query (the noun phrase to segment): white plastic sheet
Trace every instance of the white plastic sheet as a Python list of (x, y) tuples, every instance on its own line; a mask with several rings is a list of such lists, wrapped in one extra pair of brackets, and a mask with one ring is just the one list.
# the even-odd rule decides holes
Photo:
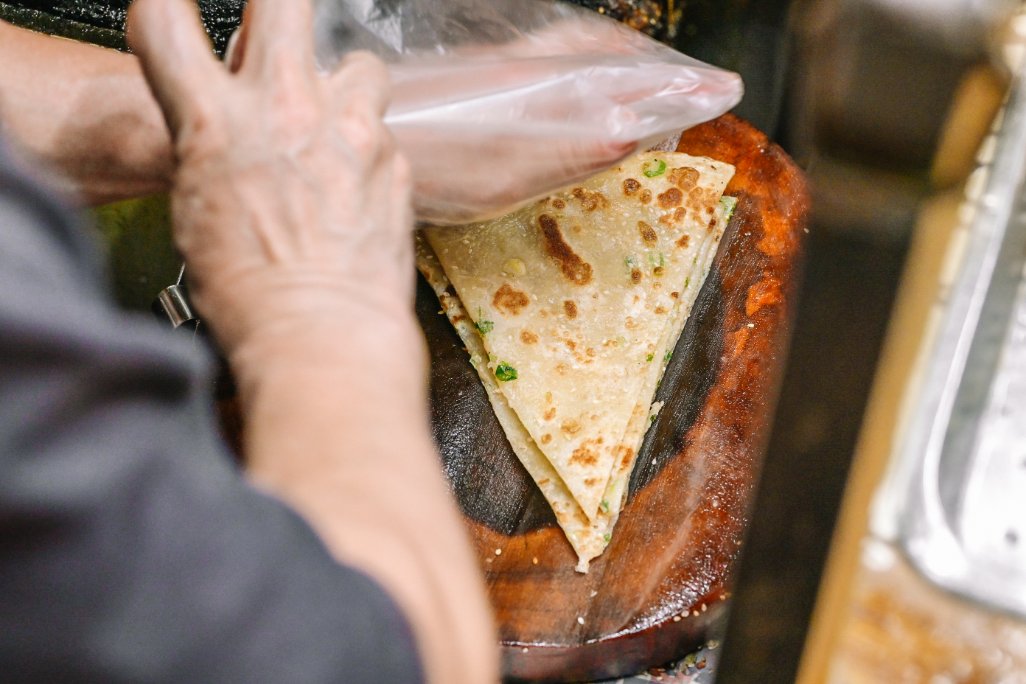
[(701, 63), (612, 20), (574, 6), (540, 0), (318, 0), (316, 24), (319, 60), (326, 68), (353, 49), (369, 49), (389, 62), (394, 96), (385, 120), (412, 166), (417, 219), (434, 223), (461, 223), (493, 216), (607, 168), (632, 152), (650, 147), (682, 130), (722, 114), (740, 102), (743, 89), (739, 75)]

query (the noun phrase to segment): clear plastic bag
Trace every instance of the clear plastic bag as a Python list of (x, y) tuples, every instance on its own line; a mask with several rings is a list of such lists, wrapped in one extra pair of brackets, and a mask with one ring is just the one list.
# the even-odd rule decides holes
[(434, 223), (461, 223), (493, 216), (607, 168), (632, 152), (651, 147), (682, 130), (722, 114), (740, 102), (743, 90), (739, 75), (701, 63), (612, 20), (574, 6), (540, 0), (318, 0), (316, 19), (318, 58), (328, 68), (350, 50), (368, 49), (389, 62), (394, 95), (385, 120), (412, 166), (417, 219)]

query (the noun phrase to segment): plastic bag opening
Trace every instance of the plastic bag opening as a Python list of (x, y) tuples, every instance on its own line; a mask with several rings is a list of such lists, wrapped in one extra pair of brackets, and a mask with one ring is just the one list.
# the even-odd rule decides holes
[(651, 147), (680, 131), (716, 117), (734, 107), (742, 98), (743, 86), (737, 74), (699, 62), (613, 20), (575, 6), (541, 0), (317, 0), (315, 26), (319, 63), (329, 69), (352, 50), (369, 50), (388, 62), (394, 91), (385, 121), (412, 167), (415, 210), (419, 221), (441, 224), (466, 223), (499, 215), (609, 167), (634, 152)]

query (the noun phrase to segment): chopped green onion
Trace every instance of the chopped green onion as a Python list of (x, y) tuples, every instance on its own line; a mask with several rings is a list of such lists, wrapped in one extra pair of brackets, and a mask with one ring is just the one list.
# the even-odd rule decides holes
[(497, 379), (503, 382), (507, 382), (515, 380), (519, 377), (516, 369), (510, 365), (504, 362), (500, 362), (495, 369), (495, 375)]
[(720, 200), (721, 211), (722, 211), (724, 222), (729, 222), (734, 212), (738, 201), (736, 197), (726, 196), (722, 196)]
[(606, 500), (602, 500), (600, 504), (600, 508), (603, 512), (608, 513), (609, 511), (609, 502)]
[(674, 351), (670, 350), (665, 353), (664, 358), (663, 360), (665, 364), (667, 362), (673, 357), (673, 352)]
[(649, 353), (646, 357), (646, 362), (652, 362), (654, 359), (654, 355), (653, 353)]
[(606, 532), (603, 536), (604, 542), (609, 543), (611, 539), (611, 534)]
[(655, 159), (644, 164), (642, 168), (643, 173), (647, 178), (652, 178), (660, 176), (665, 172), (667, 167), (666, 162), (660, 159)]
[(474, 324), (477, 329), (482, 335), (486, 335), (494, 329), (494, 322), (489, 320), (481, 320)]

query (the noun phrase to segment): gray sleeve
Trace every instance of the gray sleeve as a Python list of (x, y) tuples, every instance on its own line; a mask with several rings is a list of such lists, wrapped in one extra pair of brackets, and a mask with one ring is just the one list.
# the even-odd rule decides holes
[(390, 598), (368, 577), (334, 562), (308, 526), (287, 507), (247, 486), (219, 441), (209, 399), (210, 357), (151, 321), (116, 311), (106, 295), (95, 256), (80, 227), (46, 195), (11, 171), (0, 150), (0, 601), (0, 669), (4, 681), (203, 682), (421, 682), (420, 667), (409, 626)]

